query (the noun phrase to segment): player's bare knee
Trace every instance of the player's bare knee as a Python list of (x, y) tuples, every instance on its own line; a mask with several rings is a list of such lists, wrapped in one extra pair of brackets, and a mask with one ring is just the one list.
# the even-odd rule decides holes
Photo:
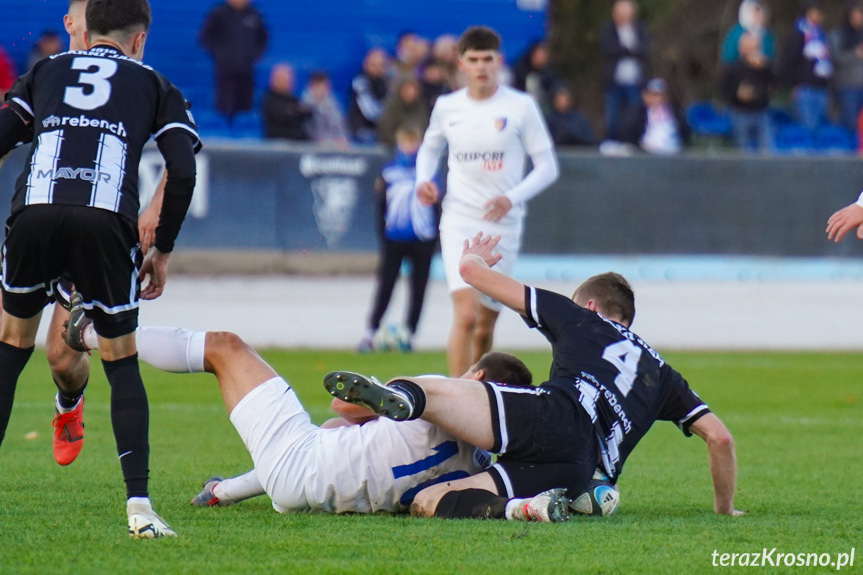
[(211, 371), (218, 365), (220, 360), (224, 360), (251, 349), (242, 339), (240, 336), (232, 332), (222, 331), (217, 332), (207, 332), (205, 342), (205, 367), (207, 371)]
[(411, 505), (410, 510), (411, 515), (417, 517), (433, 517), (436, 507), (444, 493), (446, 493), (446, 489), (435, 489), (436, 485), (422, 490), (417, 494)]
[(453, 327), (468, 332), (472, 331), (477, 327), (478, 315), (474, 310), (465, 309), (463, 310), (458, 310), (453, 317)]

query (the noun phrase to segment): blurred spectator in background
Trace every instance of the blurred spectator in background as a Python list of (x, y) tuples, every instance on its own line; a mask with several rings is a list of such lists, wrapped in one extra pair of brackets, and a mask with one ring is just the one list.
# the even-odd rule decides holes
[(265, 139), (281, 139), (302, 141), (310, 139), (306, 126), (312, 115), (311, 108), (299, 101), (295, 96), (295, 73), (293, 67), (285, 63), (274, 65), (270, 74), (269, 89), (262, 98), (261, 113)]
[(767, 5), (760, 0), (742, 0), (738, 12), (738, 23), (728, 32), (723, 41), (720, 57), (721, 63), (728, 65), (736, 63), (739, 59), (739, 40), (744, 33), (748, 33), (754, 38), (761, 53), (770, 61), (774, 60), (776, 53), (776, 46), (775, 35), (767, 26), (769, 18), (769, 11)]
[(553, 94), (551, 110), (546, 116), (546, 122), (553, 140), (556, 146), (597, 146), (599, 142), (586, 117), (576, 108), (573, 95), (569, 87), (559, 84)]
[(267, 46), (268, 34), (261, 14), (252, 6), (250, 0), (226, 0), (225, 3), (214, 8), (208, 14), (200, 31), (198, 40), (203, 49), (213, 57), (215, 69), (215, 107), (231, 121), (238, 112), (252, 110), (254, 90), (254, 65), (262, 56)]
[(312, 140), (319, 142), (325, 142), (347, 144), (347, 132), (341, 108), (333, 93), (330, 79), (325, 71), (315, 71), (310, 75), (307, 86), (302, 95), (302, 102), (312, 110), (312, 118), (307, 127)]
[(438, 97), (451, 92), (452, 90), (447, 80), (445, 71), (441, 64), (435, 60), (430, 60), (422, 69), (420, 83), (422, 98), (427, 110), (430, 114)]
[(30, 51), (28, 58), (28, 70), (32, 68), (35, 64), (45, 58), (62, 52), (64, 47), (62, 40), (58, 32), (51, 30), (45, 30), (40, 36)]
[(396, 45), (396, 59), (391, 71), (391, 86), (397, 86), (402, 80), (419, 78), (419, 67), (425, 61), (429, 54), (430, 48), (428, 40), (412, 32), (404, 32), (399, 35)]
[(720, 84), (720, 90), (729, 107), (729, 113), (732, 124), (734, 144), (739, 149), (767, 152), (773, 147), (773, 138), (768, 109), (770, 101), (770, 95), (775, 79), (767, 57), (760, 51), (760, 42), (751, 34), (745, 32), (739, 37), (738, 60), (725, 67)]
[(863, 0), (852, 0), (848, 5), (842, 25), (834, 30), (830, 36), (830, 44), (836, 69), (833, 85), (839, 102), (840, 122), (844, 128), (851, 130), (856, 130), (858, 116), (863, 108)]
[(828, 101), (828, 88), (834, 69), (826, 36), (822, 25), (824, 16), (819, 0), (807, 0), (804, 4), (804, 13), (796, 22), (786, 42), (780, 69), (780, 76), (784, 83), (793, 88), (792, 96), (798, 121), (806, 130), (813, 131), (826, 119)]
[(420, 125), (400, 125), (395, 134), (396, 148), (395, 157), (384, 168), (375, 185), (375, 192), (378, 208), (378, 225), (380, 252), (377, 273), (377, 283), (373, 306), (366, 333), (358, 347), (359, 352), (368, 352), (376, 348), (375, 337), (388, 306), (404, 260), (409, 261), (411, 266), (409, 299), (405, 329), (397, 330), (397, 342), (385, 342), (404, 351), (411, 351), (413, 338), (421, 315), (431, 264), (437, 241), (439, 215), (436, 207), (421, 205), (415, 192), (416, 174), (416, 158), (424, 130)]
[(373, 48), (367, 52), (363, 62), (362, 71), (352, 79), (349, 112), (349, 123), (351, 135), (354, 140), (361, 143), (372, 143), (376, 141), (378, 124), (388, 93), (388, 81), (387, 74), (389, 62), (389, 57), (383, 49)]
[(537, 42), (530, 46), (513, 68), (513, 87), (531, 94), (537, 102), (544, 113), (548, 113), (551, 109), (551, 102), (555, 87), (559, 82), (559, 77), (550, 65), (550, 55), (547, 43), (543, 42)]
[(13, 62), (6, 51), (4, 47), (0, 44), (0, 102), (2, 102), (5, 97), (6, 92), (11, 88), (17, 78), (17, 71)]
[(637, 20), (637, 6), (633, 0), (617, 0), (612, 7), (612, 20), (606, 24), (600, 33), (600, 44), (602, 55), (602, 67), (605, 108), (606, 138), (619, 141), (619, 134), (621, 118), (632, 114), (641, 105), (641, 89), (647, 77), (647, 63), (650, 51), (650, 39), (645, 25)]
[(420, 84), (416, 79), (406, 79), (399, 84), (394, 94), (387, 103), (381, 116), (378, 133), (378, 141), (392, 147), (396, 145), (396, 131), (398, 126), (407, 125), (419, 126), (423, 134), (428, 124), (430, 113), (423, 100)]
[(465, 81), (458, 67), (458, 40), (456, 36), (448, 34), (444, 34), (435, 39), (432, 49), (432, 55), (433, 61), (439, 65), (443, 71), (446, 83), (449, 87), (449, 91), (454, 91), (465, 86)]
[(661, 78), (654, 78), (649, 81), (642, 92), (642, 104), (631, 113), (629, 117), (624, 119), (621, 130), (623, 135), (622, 141), (639, 146), (646, 151), (655, 154), (668, 155), (680, 152), (689, 134), (688, 126), (680, 113), (670, 101), (667, 82)]

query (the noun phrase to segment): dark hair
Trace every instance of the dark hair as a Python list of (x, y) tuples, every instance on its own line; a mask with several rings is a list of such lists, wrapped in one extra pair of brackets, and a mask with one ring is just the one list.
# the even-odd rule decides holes
[(425, 130), (416, 122), (407, 121), (407, 122), (398, 125), (398, 126), (395, 132), (413, 136), (421, 140)]
[(590, 277), (577, 288), (573, 295), (572, 300), (594, 300), (600, 313), (607, 318), (618, 320), (626, 326), (630, 326), (635, 316), (635, 310), (634, 293), (630, 285), (624, 277), (614, 272), (608, 272)]
[(148, 31), (151, 21), (151, 10), (147, 0), (89, 0), (86, 11), (86, 22), (88, 31), (92, 35), (107, 35), (113, 32), (128, 32), (137, 27), (143, 28), (144, 32)]
[(518, 358), (510, 354), (502, 352), (488, 352), (482, 356), (475, 366), (476, 370), (484, 370), (484, 375), (483, 380), (498, 383), (502, 383), (513, 386), (522, 386), (527, 387), (532, 385), (532, 374), (525, 364)]
[(475, 26), (467, 29), (462, 35), (458, 42), (458, 48), (459, 54), (463, 55), (468, 50), (486, 51), (484, 50), (499, 51), (501, 43), (501, 38), (495, 31), (490, 28), (483, 26)]
[(329, 81), (329, 77), (326, 71), (321, 70), (317, 70), (312, 72), (309, 76), (308, 81), (309, 84), (315, 84)]

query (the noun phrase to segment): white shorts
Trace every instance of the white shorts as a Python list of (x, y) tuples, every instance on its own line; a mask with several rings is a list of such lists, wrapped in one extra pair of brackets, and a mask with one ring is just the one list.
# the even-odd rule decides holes
[[(458, 290), (470, 288), (461, 277), (458, 269), (464, 246), (464, 240), (473, 238), (479, 230), (488, 235), (501, 235), (501, 239), (494, 251), (503, 255), (501, 259), (493, 268), (508, 276), (512, 275), (521, 243), (522, 229), (521, 223), (516, 227), (510, 225), (502, 226), (496, 223), (479, 220), (469, 220), (461, 218), (447, 218), (445, 214), (441, 220), (440, 231), (441, 255), (449, 293), (453, 293)], [(484, 307), (498, 312), (502, 308), (501, 304), (489, 297), (481, 294), (480, 302)]]
[(253, 460), (259, 481), (272, 500), (277, 511), (305, 511), (309, 509), (305, 486), (307, 474), (314, 464), (321, 430), (313, 424), (296, 395), (284, 379), (276, 377), (255, 388), (241, 400), (230, 414), (230, 419), (243, 441)]

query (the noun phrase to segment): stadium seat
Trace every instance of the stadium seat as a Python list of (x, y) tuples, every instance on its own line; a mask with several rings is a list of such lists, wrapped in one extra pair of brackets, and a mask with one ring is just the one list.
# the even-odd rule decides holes
[(198, 124), (199, 133), (203, 136), (226, 138), (231, 136), (230, 129), (226, 120), (224, 117), (211, 108), (207, 108), (194, 111), (194, 116)]
[(812, 153), (814, 147), (814, 143), (812, 137), (808, 131), (798, 124), (794, 123), (790, 123), (777, 128), (775, 142), (775, 148), (778, 153), (795, 154), (803, 154)]
[(724, 112), (716, 109), (711, 103), (703, 102), (690, 105), (686, 112), (686, 118), (694, 134), (705, 136), (730, 136), (732, 129), (730, 120)]
[(794, 121), (791, 115), (787, 110), (780, 108), (769, 108), (768, 113), (771, 122), (774, 127), (779, 127), (793, 123)]
[(236, 115), (230, 127), (230, 131), (233, 137), (238, 138), (261, 138), (263, 133), (262, 130), (261, 120), (259, 116), (256, 112), (247, 112)]
[(815, 149), (823, 153), (832, 154), (845, 154), (855, 151), (857, 147), (857, 139), (855, 134), (839, 126), (831, 125), (822, 125), (816, 131), (814, 137), (814, 145)]

